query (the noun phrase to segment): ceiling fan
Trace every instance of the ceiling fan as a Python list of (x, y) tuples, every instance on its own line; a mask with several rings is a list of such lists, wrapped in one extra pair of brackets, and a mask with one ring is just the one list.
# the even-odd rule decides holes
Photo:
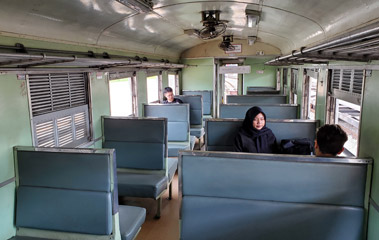
[(204, 27), (200, 30), (194, 29), (189, 29), (184, 31), (185, 33), (189, 35), (193, 34), (200, 38), (204, 40), (207, 40), (215, 38), (223, 34), (226, 31), (227, 25), (225, 24), (229, 21), (224, 20), (220, 20), (220, 15), (221, 11), (217, 10), (212, 10), (210, 11), (203, 11), (201, 12), (202, 16), (202, 19), (201, 23), (202, 23)]

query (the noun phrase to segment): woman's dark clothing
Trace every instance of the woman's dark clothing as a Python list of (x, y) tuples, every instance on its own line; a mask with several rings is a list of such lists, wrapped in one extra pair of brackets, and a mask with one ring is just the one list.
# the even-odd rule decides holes
[(264, 114), (263, 115), (266, 121), (266, 116), (260, 107), (252, 107), (247, 112), (241, 128), (239, 130), (235, 138), (234, 145), (234, 151), (239, 152), (262, 153), (277, 153), (276, 137), (270, 129), (265, 126), (260, 130), (255, 129), (253, 126), (253, 119), (260, 113)]

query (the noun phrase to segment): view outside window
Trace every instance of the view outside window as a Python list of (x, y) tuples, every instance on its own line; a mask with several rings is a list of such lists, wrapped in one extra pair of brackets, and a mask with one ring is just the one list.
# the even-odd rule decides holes
[(317, 79), (312, 77), (309, 77), (309, 92), (308, 97), (309, 95), (308, 108), (308, 118), (314, 120), (315, 118), (316, 101), (317, 87)]
[[(224, 80), (225, 78), (224, 87), (224, 94), (225, 98), (227, 95), (238, 95), (238, 74), (236, 73), (230, 73), (228, 74), (224, 74)], [(238, 64), (226, 64), (226, 66), (238, 66)]]
[(153, 103), (151, 102), (159, 101), (159, 83), (158, 76), (152, 76), (147, 78), (147, 91), (148, 103)]
[(358, 141), (359, 131), (360, 113), (361, 109), (359, 105), (353, 104), (336, 98), (336, 106), (335, 123), (340, 125), (343, 129), (348, 135), (348, 140), (343, 147), (348, 151), (355, 156), (357, 156)]
[(173, 90), (173, 94), (176, 95), (177, 95), (176, 90), (176, 75), (172, 74), (169, 74), (168, 77), (168, 82), (169, 88), (170, 86)]
[(132, 82), (130, 77), (128, 78), (121, 79), (115, 80), (113, 80), (109, 82), (110, 93), (111, 113), (112, 116), (128, 116), (133, 114), (132, 91)]

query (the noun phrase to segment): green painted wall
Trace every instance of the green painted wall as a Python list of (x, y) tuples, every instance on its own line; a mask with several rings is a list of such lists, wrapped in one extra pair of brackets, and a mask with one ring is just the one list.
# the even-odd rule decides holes
[(183, 69), (182, 74), (182, 81), (181, 90), (213, 90), (213, 85), (214, 63), (213, 58), (203, 58), (201, 59), (183, 59), (182, 63), (190, 65), (195, 65), (197, 66), (192, 66)]
[[(251, 73), (249, 74), (244, 74), (243, 88), (243, 94), (246, 94), (247, 87), (252, 86), (277, 87), (276, 86), (276, 71), (277, 67), (273, 66), (267, 66), (263, 64), (266, 62), (272, 59), (273, 58), (248, 58), (244, 61), (244, 65), (250, 65), (251, 67)], [(263, 71), (263, 73), (259, 73), (258, 71)]]
[(368, 240), (375, 240), (379, 239), (379, 213), (375, 208), (371, 206), (370, 208), (369, 215), (369, 221), (368, 236)]
[(138, 105), (138, 113), (139, 117), (142, 117), (143, 115), (143, 104), (146, 103), (147, 103), (147, 79), (146, 81), (147, 76), (146, 72), (142, 71), (138, 71), (136, 76), (137, 78), (137, 91), (138, 101), (137, 99)]
[(163, 89), (168, 86), (168, 73), (167, 71), (163, 71), (162, 74), (162, 91), (163, 93)]
[(0, 222), (0, 239), (8, 239), (15, 235), (16, 231), (16, 230), (14, 226), (14, 222), (15, 194), (15, 182), (13, 182), (1, 188), (0, 189), (0, 215), (1, 213)]
[[(378, 105), (379, 97), (377, 91), (379, 88), (379, 71), (373, 71), (372, 77), (366, 77), (365, 87), (365, 91), (363, 99), (363, 104), (361, 112), (361, 122), (360, 141), (360, 145), (359, 156), (366, 157), (371, 157), (379, 163), (379, 150), (378, 146), (379, 138), (379, 126), (377, 120), (379, 117)], [(372, 192), (371, 197), (379, 204), (379, 166), (374, 163), (372, 188)]]
[(297, 100), (296, 105), (297, 103), (300, 107), (298, 111), (298, 115), (301, 116), (301, 109), (303, 109), (303, 92), (304, 72), (304, 68), (300, 67), (295, 68), (298, 69), (298, 74), (296, 86), (297, 86), (296, 92), (297, 96)]
[[(27, 92), (26, 85), (26, 81), (17, 80), (16, 75), (0, 75), (0, 134), (0, 182), (3, 182), (14, 177), (15, 176), (14, 169), (13, 146), (21, 145), (32, 146), (32, 141)], [(12, 183), (0, 188), (0, 239), (7, 239), (15, 234), (15, 229), (13, 225), (14, 219), (14, 206), (15, 184)]]
[[(93, 139), (96, 140), (102, 136), (101, 116), (106, 115), (110, 115), (110, 108), (109, 87), (108, 80), (106, 74), (101, 74), (91, 73), (91, 90), (92, 112), (93, 134), (94, 134)], [(94, 144), (95, 148), (101, 148), (102, 144), (101, 139)]]
[[(379, 117), (378, 105), (379, 97), (377, 92), (379, 88), (379, 71), (373, 71), (371, 77), (367, 77), (365, 83), (365, 89), (361, 113), (360, 147), (359, 154), (360, 157), (370, 157), (374, 159), (372, 186), (371, 197), (378, 205), (379, 203), (379, 150), (378, 146), (379, 138), (379, 126), (377, 120)], [(372, 207), (371, 206), (369, 216), (369, 240), (374, 240), (379, 239), (379, 212)]]

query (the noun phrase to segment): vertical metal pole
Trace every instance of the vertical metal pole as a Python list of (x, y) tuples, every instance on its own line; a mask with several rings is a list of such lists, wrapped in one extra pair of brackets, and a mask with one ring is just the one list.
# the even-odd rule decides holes
[(214, 59), (214, 66), (213, 83), (213, 114), (212, 112), (213, 117), (214, 117), (218, 118), (219, 114), (218, 116), (218, 60)]

